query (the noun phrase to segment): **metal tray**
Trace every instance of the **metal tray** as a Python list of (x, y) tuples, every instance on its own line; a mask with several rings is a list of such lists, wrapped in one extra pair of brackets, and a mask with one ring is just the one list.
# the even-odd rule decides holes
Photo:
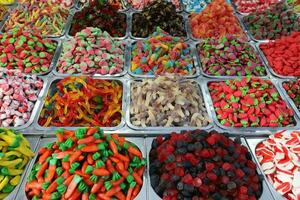
[(262, 169), (256, 156), (255, 150), (257, 145), (261, 142), (265, 140), (267, 138), (252, 138), (250, 139), (246, 139), (247, 143), (250, 148), (252, 155), (258, 167), (261, 172), (261, 173), (264, 177), (264, 179), (268, 187), (271, 192), (272, 196), (273, 194), (274, 199), (279, 200), (284, 200), (284, 198), (277, 192), (273, 186), (269, 181), (265, 174), (263, 173), (263, 169)]
[[(41, 126), (38, 122), (40, 114), (44, 106), (44, 101), (48, 93), (50, 86), (55, 82), (64, 78), (65, 77), (51, 77), (53, 78), (49, 78), (49, 81), (46, 88), (47, 91), (48, 92), (44, 94), (42, 98), (43, 100), (40, 104), (37, 110), (37, 114), (34, 120), (34, 121), (33, 125), (36, 130), (47, 132), (45, 131), (53, 131), (58, 128), (61, 128), (52, 126), (50, 127), (45, 127)], [(96, 77), (93, 78), (97, 79), (114, 80), (119, 81), (121, 82), (123, 87), (122, 102), (122, 112), (125, 113), (127, 107), (126, 104), (126, 95), (127, 87), (124, 79), (119, 78), (110, 78), (104, 77), (102, 78)], [(102, 128), (104, 131), (111, 130), (111, 131), (120, 129), (125, 125), (125, 121), (124, 116), (123, 117), (122, 115), (120, 124), (114, 127), (102, 127)], [(73, 130), (75, 130), (80, 127), (64, 127), (62, 128)]]
[(61, 58), (63, 49), (63, 45), (67, 43), (72, 37), (73, 36), (65, 36), (67, 37), (63, 38), (61, 43), (62, 43), (58, 51), (58, 55), (59, 55), (56, 59), (55, 66), (52, 71), (52, 73), (56, 76), (66, 77), (69, 76), (87, 76), (91, 75), (95, 77), (118, 77), (123, 76), (127, 73), (127, 69), (126, 64), (128, 57), (126, 56), (130, 53), (127, 51), (129, 51), (127, 42), (124, 40), (116, 39), (114, 40), (119, 40), (124, 42), (124, 60), (123, 69), (121, 73), (114, 74), (112, 75), (108, 74), (104, 75), (98, 74), (86, 74), (78, 73), (74, 74), (62, 73), (58, 72), (57, 68), (59, 61)]
[(273, 41), (269, 41), (267, 42), (260, 42), (255, 44), (258, 51), (261, 56), (262, 59), (270, 72), (273, 76), (284, 79), (289, 78), (297, 78), (294, 76), (286, 76), (278, 74), (275, 72), (269, 63), (267, 58), (266, 57), (264, 53), (260, 47), (261, 44), (265, 44)]
[[(299, 120), (298, 116), (294, 113), (294, 118), (295, 124), (294, 126), (278, 127), (228, 127), (221, 124), (218, 119), (213, 105), (213, 101), (210, 94), (208, 87), (209, 82), (221, 82), (226, 80), (216, 79), (212, 79), (214, 80), (207, 80), (205, 85), (205, 92), (210, 95), (205, 95), (208, 97), (209, 105), (212, 110), (212, 116), (215, 123), (222, 129), (228, 131), (233, 134), (241, 134), (245, 136), (259, 136), (263, 134), (270, 134), (273, 132), (281, 130), (293, 130), (299, 128)], [(282, 93), (282, 92), (278, 86), (277, 80), (269, 79), (262, 79), (265, 80), (270, 80), (274, 87), (278, 92), (281, 98), (285, 101), (287, 106), (291, 108), (292, 108), (289, 101), (288, 102)]]
[(211, 122), (208, 126), (200, 127), (187, 126), (175, 127), (158, 127), (160, 126), (154, 127), (149, 126), (147, 127), (142, 127), (136, 126), (131, 123), (130, 115), (131, 97), (131, 86), (132, 82), (136, 81), (140, 81), (143, 79), (136, 79), (128, 81), (128, 84), (127, 89), (128, 87), (127, 96), (127, 102), (128, 106), (126, 112), (126, 124), (132, 129), (138, 131), (160, 131), (169, 132), (183, 130), (191, 130), (196, 129), (207, 130), (212, 128), (213, 126), (213, 118), (209, 108), (208, 102), (206, 101), (205, 96), (207, 96), (204, 92), (203, 84), (202, 84), (195, 80), (185, 80), (188, 81), (194, 82), (198, 85), (199, 89), (200, 95), (202, 95), (203, 101), (204, 101), (208, 116), (212, 121)]
[[(26, 200), (28, 199), (25, 193), (25, 188), (27, 177), (28, 177), (35, 162), (38, 156), (38, 153), (36, 153), (35, 157), (33, 158), (28, 166), (28, 169), (24, 175), (25, 178), (22, 180), (20, 188), (17, 193), (15, 199), (22, 200)], [(143, 177), (143, 185), (138, 195), (135, 199), (136, 200), (144, 200), (147, 195), (147, 188), (148, 178), (146, 174), (148, 170), (148, 168), (147, 170), (148, 165), (146, 165), (145, 170)], [(135, 144), (140, 150), (141, 151), (144, 158), (146, 157), (146, 150), (145, 143), (145, 139), (141, 138), (126, 138), (126, 140)], [(41, 139), (40, 143), (39, 143), (37, 151), (38, 152), (39, 149), (49, 143), (57, 141), (56, 140), (56, 138), (51, 137), (49, 138), (45, 138)]]
[[(126, 67), (129, 75), (136, 78), (148, 78), (155, 77), (158, 75), (151, 75), (143, 74), (139, 75), (132, 72), (131, 68), (132, 56), (132, 46), (138, 41), (130, 41), (130, 44), (127, 51), (127, 58)], [(198, 66), (197, 65), (197, 58), (195, 54), (196, 51), (192, 43), (188, 41), (186, 43), (188, 44), (191, 56), (193, 60), (193, 67), (196, 70), (194, 74), (188, 75), (180, 75), (181, 77), (188, 78), (195, 78), (199, 76), (200, 75), (200, 71)], [(137, 40), (139, 41), (143, 41), (146, 39), (141, 39), (143, 40)]]
[(24, 124), (20, 126), (14, 127), (7, 127), (7, 128), (15, 130), (23, 130), (28, 128), (33, 122), (36, 117), (37, 111), (37, 110), (39, 107), (41, 103), (41, 99), (43, 95), (46, 90), (47, 83), (46, 78), (42, 77), (37, 77), (40, 78), (43, 82), (43, 86), (41, 90), (38, 95), (38, 97), (31, 112), (31, 114), (29, 120)]
[[(201, 75), (202, 73), (205, 77), (212, 78), (218, 78), (223, 79), (230, 78), (243, 77), (247, 77), (245, 76), (237, 76), (239, 75), (231, 76), (220, 76), (210, 75), (204, 72), (202, 66), (202, 64), (199, 53), (198, 54), (199, 50), (198, 50), (200, 43), (201, 45), (202, 40), (197, 42), (196, 41), (196, 46), (195, 48), (197, 60), (199, 67), (200, 65), (200, 69)], [(265, 69), (266, 73), (266, 75), (262, 76), (256, 76), (252, 75), (252, 77), (255, 77), (266, 78), (270, 77), (270, 73), (268, 69), (265, 65), (264, 61), (261, 57), (259, 52), (258, 51), (255, 46), (255, 43), (253, 41), (245, 42), (246, 43), (248, 43), (252, 48), (256, 54), (257, 58), (261, 61), (262, 64)]]
[[(260, 198), (262, 200), (275, 200), (272, 195), (270, 190), (267, 185), (265, 178), (265, 176), (263, 180), (262, 179), (262, 184), (263, 190), (262, 194)], [(155, 200), (159, 200), (163, 199), (159, 197), (154, 190), (151, 185), (150, 178), (149, 169), (148, 170), (147, 172), (148, 180), (148, 186), (147, 184), (148, 192), (148, 197), (147, 199)], [(150, 169), (150, 162), (149, 155), (151, 148), (152, 140), (153, 142), (154, 138), (146, 138), (146, 145), (147, 157), (148, 169), (149, 167)], [(251, 153), (249, 146), (247, 144), (245, 139), (243, 138), (241, 138), (242, 144), (248, 148)], [(257, 172), (260, 176), (262, 174), (261, 170), (257, 166)], [(252, 159), (257, 165), (257, 161), (256, 160), (252, 158)], [(253, 155), (252, 156), (253, 158)]]
[[(19, 190), (22, 186), (21, 187), (23, 180), (24, 182), (25, 175), (27, 172), (34, 158), (32, 158), (27, 164), (24, 169), (24, 171), (21, 176), (20, 181), (18, 184), (14, 189), (5, 199), (6, 200), (13, 200), (18, 199), (17, 196), (17, 194)], [(34, 153), (36, 153), (38, 144), (40, 140), (40, 137), (25, 136), (27, 137), (25, 138), (29, 141), (31, 149)]]

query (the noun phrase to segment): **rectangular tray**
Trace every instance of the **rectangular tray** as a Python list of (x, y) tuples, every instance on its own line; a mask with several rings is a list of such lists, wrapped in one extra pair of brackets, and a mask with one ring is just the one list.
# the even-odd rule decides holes
[(274, 198), (274, 199), (279, 200), (284, 200), (284, 198), (277, 192), (273, 186), (268, 180), (268, 179), (265, 174), (264, 174), (260, 164), (259, 163), (256, 156), (255, 151), (257, 144), (258, 144), (266, 139), (267, 138), (247, 138), (246, 140), (249, 147), (251, 151), (253, 157), (255, 161), (256, 162), (259, 169), (264, 177), (266, 183)]
[[(151, 185), (150, 180), (151, 180), (150, 178), (149, 169), (147, 172), (148, 179), (147, 177), (148, 183), (147, 187), (148, 189), (148, 197), (147, 199), (155, 200), (159, 200), (163, 199), (159, 197), (154, 190)], [(263, 192), (260, 198), (260, 200), (275, 200), (272, 195), (270, 190), (267, 185), (265, 178), (262, 182), (263, 190)], [(146, 145), (147, 157), (148, 169), (150, 165), (149, 154), (151, 149), (151, 145), (154, 138), (146, 138)], [(243, 138), (241, 138), (242, 144), (248, 148), (250, 152), (250, 149), (246, 142), (247, 141)], [(260, 169), (258, 168), (257, 167), (257, 172), (260, 176), (262, 174)], [(257, 164), (256, 160), (253, 161)]]
[(130, 128), (137, 131), (163, 131), (168, 132), (184, 130), (189, 130), (198, 129), (207, 130), (212, 128), (213, 126), (213, 119), (212, 115), (210, 111), (210, 108), (207, 101), (206, 100), (206, 96), (207, 96), (204, 91), (203, 84), (200, 83), (196, 80), (186, 80), (188, 81), (192, 81), (196, 83), (198, 85), (200, 94), (202, 95), (203, 101), (204, 101), (208, 116), (212, 121), (208, 126), (202, 127), (183, 126), (179, 127), (140, 127), (136, 126), (131, 123), (130, 115), (131, 97), (131, 86), (132, 82), (136, 81), (140, 81), (144, 79), (134, 79), (129, 81), (128, 80), (127, 90), (128, 88), (127, 95), (127, 105), (126, 116), (126, 123), (129, 127)]
[[(33, 158), (30, 160), (29, 161), (24, 169), (24, 173), (23, 171), (20, 181), (13, 191), (4, 199), (6, 200), (13, 200), (18, 199), (17, 196), (17, 194), (19, 190), (21, 187), (22, 183), (24, 180), (27, 172), (34, 158)], [(38, 144), (40, 141), (40, 137), (26, 136), (26, 139), (29, 141), (31, 149), (34, 153), (36, 153)]]
[[(25, 178), (22, 180), (20, 188), (17, 193), (15, 199), (22, 200), (27, 200), (28, 198), (26, 197), (25, 190), (26, 181), (37, 158), (38, 154), (38, 150), (42, 147), (48, 143), (55, 142), (56, 140), (56, 138), (50, 137), (48, 138), (42, 138), (38, 146), (35, 157), (33, 158), (28, 166), (28, 169), (24, 175)], [(148, 181), (147, 178), (148, 178), (146, 174), (148, 170), (146, 165), (145, 170), (143, 177), (143, 185), (138, 195), (135, 199), (138, 200), (144, 200), (147, 195), (147, 185)], [(129, 141), (137, 145), (140, 150), (142, 153), (143, 157), (146, 157), (145, 138), (125, 138)]]
[[(130, 41), (129, 43), (127, 52), (126, 61), (126, 65), (125, 65), (129, 75), (136, 78), (150, 78), (158, 76), (156, 75), (148, 75), (144, 74), (138, 75), (139, 74), (134, 74), (131, 69), (132, 56), (132, 52), (133, 48), (132, 49), (133, 44), (137, 42), (138, 41), (142, 41), (146, 39), (138, 39), (140, 40)], [(196, 51), (194, 46), (192, 42), (188, 41), (185, 42), (188, 44), (191, 55), (193, 62), (193, 68), (197, 69), (196, 70), (194, 74), (188, 75), (180, 75), (181, 77), (188, 78), (195, 78), (199, 76), (200, 74), (200, 70), (197, 62)]]
[[(294, 126), (280, 127), (228, 127), (221, 124), (217, 118), (217, 116), (213, 105), (213, 101), (210, 94), (209, 90), (208, 85), (211, 82), (217, 82), (226, 81), (222, 79), (209, 79), (211, 80), (206, 80), (206, 83), (204, 89), (209, 102), (209, 107), (210, 107), (212, 111), (212, 115), (213, 119), (217, 126), (224, 130), (229, 131), (233, 134), (240, 134), (246, 136), (260, 136), (281, 130), (293, 130), (298, 128), (299, 126), (299, 119), (297, 115), (296, 115), (294, 110), (294, 119), (296, 124)], [(278, 86), (277, 80), (275, 79), (267, 79), (261, 78), (264, 80), (270, 80), (271, 82), (282, 98), (290, 108), (293, 108), (290, 103), (285, 97), (282, 93), (281, 89)], [(228, 79), (232, 79), (234, 78), (230, 78)]]
[[(60, 80), (64, 78), (65, 77), (50, 77), (47, 85), (46, 90), (47, 91), (42, 98), (42, 103), (41, 101), (40, 105), (37, 110), (37, 114), (34, 120), (34, 122), (33, 124), (35, 129), (41, 131), (49, 131), (53, 132), (52, 134), (54, 135), (54, 130), (61, 127), (53, 127), (55, 126), (48, 127), (44, 127), (38, 124), (39, 117), (44, 105), (44, 100), (46, 97), (50, 87), (54, 82)], [(126, 103), (126, 94), (127, 88), (125, 80), (120, 78), (111, 78), (105, 77), (101, 78), (97, 77), (92, 77), (96, 79), (113, 80), (119, 81), (121, 82), (123, 87), (122, 102), (122, 109), (123, 113), (125, 113), (127, 108)], [(119, 125), (114, 127), (103, 127), (101, 128), (105, 131), (110, 130), (112, 131), (120, 129), (125, 125), (125, 121), (124, 116), (122, 116), (121, 121)], [(63, 128), (71, 130), (74, 130), (80, 127), (63, 127)]]

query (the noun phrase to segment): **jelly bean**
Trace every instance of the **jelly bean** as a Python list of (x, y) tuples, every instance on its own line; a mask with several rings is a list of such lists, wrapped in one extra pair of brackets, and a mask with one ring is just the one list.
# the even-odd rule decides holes
[(270, 66), (274, 71), (277, 74), (285, 76), (300, 76), (300, 32), (295, 32), (291, 34), (291, 35), (279, 38), (274, 41), (271, 41), (267, 43), (263, 43), (259, 46), (266, 57)]
[(22, 74), (19, 70), (10, 70), (0, 69), (0, 127), (8, 127), (12, 126), (14, 127), (18, 127), (28, 122), (32, 111), (40, 91), (43, 86), (43, 81), (35, 76), (30, 76)]
[(51, 40), (47, 39), (43, 39), (39, 34), (27, 32), (22, 29), (14, 29), (9, 33), (0, 34), (0, 68), (14, 69), (18, 69), (25, 73), (43, 73), (49, 71), (50, 65), (57, 45)]
[(149, 154), (150, 158), (150, 165), (149, 169), (151, 185), (156, 193), (163, 199), (229, 199), (259, 199), (262, 193), (262, 182), (256, 170), (256, 165), (252, 159), (251, 153), (246, 146), (242, 145), (240, 139), (237, 137), (234, 141), (228, 137), (226, 133), (222, 134), (215, 131), (208, 132), (201, 130), (196, 130), (192, 131), (183, 131), (180, 133), (173, 133), (167, 137), (162, 138), (161, 136), (153, 140)]
[(210, 3), (211, 3), (211, 0), (184, 0), (182, 1), (186, 11), (188, 12), (199, 13)]
[(300, 131), (284, 131), (270, 135), (268, 139), (263, 141), (256, 146), (255, 152), (259, 162), (271, 185), (273, 185), (277, 192), (281, 194), (285, 199), (299, 199), (300, 189), (300, 164), (299, 160), (300, 146)]
[[(135, 9), (141, 10), (142, 9), (152, 3), (156, 1), (154, 0), (127, 0), (128, 2), (131, 6), (132, 7)], [(174, 6), (175, 4), (176, 9), (179, 9), (180, 7), (180, 1), (178, 0), (165, 0), (171, 2)]]
[(262, 1), (244, 0), (233, 0), (233, 2), (237, 8), (237, 10), (241, 13), (247, 13), (258, 12), (262, 12), (267, 9), (272, 5), (277, 3), (281, 0), (266, 0)]
[(79, 32), (73, 37), (69, 40), (64, 43), (62, 52), (61, 57), (57, 66), (58, 72), (63, 73), (69, 73), (74, 74), (78, 73), (87, 74), (100, 74), (104, 75), (109, 74), (115, 74), (119, 73), (123, 71), (124, 61), (124, 46), (123, 42), (112, 39), (107, 32), (103, 32), (97, 28), (93, 28), (89, 27)]
[(220, 123), (225, 126), (238, 127), (278, 127), (291, 126), (295, 124), (293, 111), (281, 97), (276, 89), (269, 80), (265, 80), (257, 78), (253, 78), (245, 77), (247, 78), (229, 80), (209, 83), (209, 89), (217, 117)]
[(259, 40), (268, 39), (272, 40), (280, 38), (282, 36), (286, 36), (290, 34), (295, 31), (300, 31), (300, 18), (293, 11), (289, 9), (285, 2), (281, 2), (272, 6), (268, 9), (263, 12), (256, 12), (252, 13), (244, 18), (243, 20), (248, 29), (254, 38)]
[(4, 31), (9, 31), (16, 27), (21, 27), (28, 30), (39, 31), (44, 36), (59, 36), (62, 34), (69, 12), (63, 8), (59, 5), (54, 4), (49, 1), (43, 2), (45, 1), (41, 1), (37, 4), (30, 5), (27, 7), (20, 5), (13, 10), (9, 18), (6, 22), (4, 26)]
[(194, 13), (189, 18), (189, 22), (191, 27), (192, 33), (195, 38), (212, 38), (210, 37), (218, 38), (229, 34), (234, 35), (240, 37), (245, 37), (244, 33), (237, 19), (234, 14), (233, 8), (224, 0), (215, 0), (206, 7), (202, 12), (198, 14)]
[(92, 1), (89, 5), (85, 7), (80, 11), (75, 13), (72, 23), (72, 26), (70, 31), (70, 35), (74, 36), (78, 32), (87, 27), (95, 27), (99, 28), (104, 31), (107, 31), (111, 36), (116, 37), (122, 37), (126, 35), (126, 30), (127, 26), (126, 21), (126, 14), (118, 12), (118, 7), (113, 5), (103, 5), (97, 1)]
[(209, 75), (220, 76), (233, 76), (237, 75), (240, 76), (251, 75), (262, 76), (266, 75), (266, 70), (263, 64), (255, 50), (251, 45), (244, 41), (238, 39), (232, 36), (224, 36), (217, 40), (213, 39), (207, 39), (202, 42), (198, 47), (198, 53), (201, 60), (202, 67), (204, 72)]
[(141, 127), (155, 127), (185, 126), (203, 127), (208, 126), (211, 120), (208, 116), (204, 101), (197, 84), (191, 81), (186, 81), (182, 82), (179, 77), (171, 76), (160, 76), (153, 80), (151, 79), (144, 80), (141, 82), (137, 81), (132, 83), (131, 90), (130, 119), (133, 125)]
[(148, 37), (152, 33), (156, 31), (157, 25), (159, 27), (173, 36), (185, 36), (186, 34), (184, 28), (184, 21), (182, 16), (176, 13), (176, 7), (172, 3), (162, 0), (157, 0), (145, 7), (142, 12), (133, 15), (132, 30), (132, 35), (136, 37)]
[(291, 98), (298, 109), (300, 112), (300, 80), (298, 79), (294, 81), (283, 82), (283, 87), (286, 91), (290, 98)]
[(132, 46), (132, 54), (131, 69), (133, 73), (138, 74), (146, 74), (151, 75), (155, 74), (157, 75), (167, 73), (174, 73), (184, 75), (191, 75), (195, 73), (195, 68), (193, 64), (193, 60), (192, 56), (191, 51), (188, 44), (184, 42), (184, 38), (173, 37), (159, 28), (157, 28), (157, 31), (152, 34), (149, 39), (138, 41)]

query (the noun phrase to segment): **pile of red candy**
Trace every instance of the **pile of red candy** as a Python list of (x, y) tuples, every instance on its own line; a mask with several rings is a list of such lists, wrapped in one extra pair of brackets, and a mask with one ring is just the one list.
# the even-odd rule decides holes
[(236, 6), (238, 11), (242, 13), (248, 13), (257, 12), (261, 12), (270, 7), (270, 5), (275, 4), (279, 2), (279, 0), (233, 0), (233, 1)]
[(150, 172), (151, 184), (156, 193), (165, 200), (178, 199), (191, 199), (195, 200), (214, 199), (234, 199), (239, 200), (243, 199), (252, 200), (259, 199), (262, 192), (262, 187), (260, 178), (256, 171), (256, 165), (252, 160), (252, 156), (246, 147), (242, 145), (239, 137), (234, 141), (229, 138), (226, 134), (221, 134), (213, 131), (209, 133), (199, 130), (184, 132), (179, 134), (173, 133), (164, 138), (160, 136), (153, 140), (152, 147), (150, 153)]

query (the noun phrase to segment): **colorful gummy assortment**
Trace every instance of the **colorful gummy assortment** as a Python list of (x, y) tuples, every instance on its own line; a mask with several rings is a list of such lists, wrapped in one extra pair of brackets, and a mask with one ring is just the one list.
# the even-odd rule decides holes
[(202, 68), (205, 73), (209, 75), (220, 76), (236, 76), (234, 75), (242, 76), (249, 75), (262, 76), (266, 75), (266, 70), (262, 62), (252, 46), (248, 43), (237, 38), (233, 36), (224, 36), (217, 40), (215, 39), (207, 39), (202, 42), (198, 47), (198, 52), (201, 62)]
[(233, 0), (233, 2), (237, 8), (237, 10), (241, 13), (247, 13), (258, 12), (262, 12), (269, 8), (270, 6), (279, 2), (281, 0)]
[(193, 59), (191, 51), (189, 45), (185, 43), (183, 38), (173, 37), (159, 28), (151, 35), (149, 39), (140, 40), (133, 44), (132, 48), (132, 52), (131, 71), (135, 74), (157, 75), (169, 73), (174, 73), (182, 75), (193, 75), (196, 70), (193, 64)]
[(2, 21), (7, 11), (7, 8), (4, 6), (0, 5), (0, 23)]
[(183, 0), (182, 2), (184, 7), (187, 12), (200, 13), (210, 2), (211, 4), (211, 0)]
[(185, 36), (186, 34), (184, 28), (184, 20), (182, 16), (176, 12), (176, 7), (172, 3), (162, 0), (157, 0), (145, 7), (142, 12), (133, 15), (132, 30), (132, 35), (136, 37), (147, 37), (154, 32), (155, 32), (157, 27), (159, 27), (173, 36)]
[(45, 2), (39, 2), (39, 4), (34, 4), (27, 7), (20, 5), (13, 10), (9, 18), (6, 22), (4, 28), (5, 31), (9, 31), (16, 27), (21, 27), (28, 30), (35, 32), (35, 31), (39, 31), (44, 36), (59, 36), (63, 34), (63, 31), (69, 14), (67, 10), (60, 6), (55, 4), (50, 1)]
[(41, 35), (36, 33), (27, 32), (22, 29), (14, 29), (7, 33), (0, 34), (0, 68), (13, 69), (17, 69), (25, 73), (44, 73), (49, 71), (53, 56), (56, 49), (57, 44), (51, 40), (47, 39), (43, 39)]
[(232, 7), (224, 0), (213, 0), (200, 14), (193, 14), (189, 17), (189, 21), (191, 28), (192, 33), (194, 38), (218, 38), (229, 34), (234, 35), (240, 37), (245, 37), (245, 36), (237, 18), (234, 16), (234, 12)]
[(298, 109), (300, 112), (300, 80), (294, 80), (296, 81), (291, 81), (285, 82), (283, 83), (283, 87), (289, 96), (291, 98)]
[(89, 126), (110, 127), (116, 126), (120, 124), (122, 113), (122, 100), (123, 86), (119, 81), (109, 80), (95, 79), (88, 77), (68, 77), (55, 82), (51, 85), (42, 110), (38, 122), (42, 126), (47, 127), (51, 126), (62, 127), (85, 127)]
[(53, 143), (49, 143), (40, 149), (38, 155), (27, 180), (25, 191), (28, 199), (34, 200), (39, 199), (62, 199), (75, 200), (80, 199), (84, 200), (109, 199), (114, 199), (133, 200), (138, 194), (143, 184), (143, 177), (145, 161), (140, 150), (133, 143), (127, 142), (124, 137), (120, 137), (116, 134), (108, 135), (104, 135), (102, 130), (97, 128), (81, 128), (74, 131), (70, 131), (62, 129), (57, 129), (56, 132), (57, 141)]
[(93, 4), (98, 1), (98, 3), (100, 3), (104, 5), (112, 5), (112, 6), (117, 8), (118, 9), (124, 9), (126, 8), (128, 3), (127, 4), (127, 0), (100, 0), (102, 1), (94, 0), (79, 0), (79, 5), (82, 7), (87, 7), (91, 4)]
[(262, 40), (267, 39), (272, 40), (280, 38), (282, 36), (286, 36), (290, 34), (295, 31), (300, 31), (300, 18), (291, 10), (289, 8), (284, 1), (283, 2), (276, 4), (272, 6), (268, 9), (263, 12), (256, 12), (252, 13), (244, 18), (243, 20), (249, 31), (255, 39)]
[(279, 132), (269, 136), (269, 138), (258, 144), (255, 149), (256, 155), (263, 171), (266, 175), (269, 181), (273, 186), (277, 192), (281, 194), (285, 199), (290, 200), (296, 200), (300, 198), (300, 156), (300, 131), (284, 131), (283, 132)]
[(118, 6), (112, 5), (103, 5), (97, 1), (92, 1), (89, 5), (85, 7), (80, 11), (75, 13), (74, 17), (72, 21), (72, 27), (71, 25), (70, 35), (74, 36), (78, 32), (88, 27), (95, 27), (99, 28), (104, 31), (107, 31), (111, 36), (116, 37), (122, 37), (126, 35), (126, 30), (127, 26), (126, 19), (126, 14), (118, 12)]
[(180, 127), (184, 126), (201, 127), (205, 127), (210, 124), (211, 120), (208, 116), (204, 100), (199, 87), (196, 82), (190, 81), (184, 81), (176, 76), (160, 76), (154, 79), (145, 79), (142, 81), (133, 81), (131, 85), (130, 120), (133, 125), (139, 127)]
[(29, 121), (32, 111), (37, 100), (40, 92), (43, 86), (43, 81), (35, 76), (30, 76), (22, 74), (20, 71), (14, 70), (9, 71), (1, 69), (0, 70), (0, 127), (19, 127), (25, 124)]
[(111, 74), (109, 75), (117, 74), (123, 71), (124, 62), (124, 46), (123, 42), (114, 39), (106, 32), (101, 31), (101, 29), (89, 27), (77, 33), (74, 37), (64, 43), (62, 53), (57, 66), (57, 70), (59, 73), (78, 74), (78, 73), (85, 74), (99, 74), (104, 75)]
[(257, 78), (250, 78), (246, 78), (236, 79), (209, 83), (209, 89), (213, 103), (213, 105), (219, 121), (223, 126), (232, 127), (282, 127), (294, 125), (293, 111), (281, 97), (276, 89), (269, 80), (265, 80)]
[(287, 0), (288, 5), (292, 6), (292, 7), (296, 13), (300, 13), (300, 0)]
[(263, 43), (259, 45), (260, 49), (261, 49), (268, 61), (269, 66), (271, 67), (276, 74), (284, 76), (300, 76), (300, 32), (295, 32), (288, 36), (284, 36), (274, 41), (271, 41), (267, 43)]
[(151, 185), (157, 194), (165, 200), (180, 199), (197, 199), (201, 200), (208, 199), (229, 199), (238, 200), (245, 199), (254, 200), (259, 199), (262, 193), (262, 184), (259, 176), (256, 171), (256, 165), (252, 160), (251, 154), (247, 148), (241, 142), (239, 138), (234, 141), (229, 138), (226, 134), (222, 134), (214, 131), (209, 132), (198, 130), (193, 131), (184, 131), (179, 134), (173, 133), (164, 138), (160, 136), (153, 140), (150, 155), (150, 177)]
[(19, 3), (20, 3), (24, 6), (28, 7), (29, 6), (35, 6), (33, 5), (39, 6), (43, 3), (47, 3), (46, 4), (50, 2), (54, 4), (54, 5), (58, 5), (65, 9), (70, 9), (74, 4), (75, 0), (50, 0), (52, 1), (44, 0), (20, 0)]
[[(139, 10), (141, 10), (150, 4), (156, 1), (157, 0), (127, 0), (127, 1), (131, 6), (133, 8)], [(176, 9), (180, 9), (180, 0), (166, 0), (166, 1), (171, 2), (174, 6), (175, 4)]]

